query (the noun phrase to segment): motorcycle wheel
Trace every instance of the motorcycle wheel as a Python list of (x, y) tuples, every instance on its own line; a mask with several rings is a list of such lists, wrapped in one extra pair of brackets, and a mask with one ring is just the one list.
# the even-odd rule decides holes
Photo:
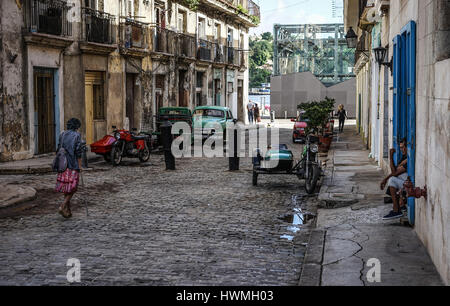
[(139, 158), (140, 162), (144, 163), (148, 161), (150, 157), (150, 152), (148, 148), (145, 148), (139, 152)]
[(111, 157), (110, 158), (113, 165), (114, 166), (119, 166), (122, 160), (122, 156), (120, 148), (117, 146), (113, 146), (111, 153)]
[(320, 174), (320, 170), (318, 166), (316, 165), (311, 165), (309, 170), (308, 173), (308, 177), (306, 177), (305, 182), (305, 189), (308, 194), (314, 194), (317, 184)]

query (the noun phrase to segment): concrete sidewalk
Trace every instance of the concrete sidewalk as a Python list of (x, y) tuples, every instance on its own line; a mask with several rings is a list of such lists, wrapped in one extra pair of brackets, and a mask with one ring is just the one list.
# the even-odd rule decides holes
[[(48, 173), (52, 172), (52, 163), (55, 156), (54, 154), (46, 154), (46, 155), (25, 160), (6, 162), (0, 162), (0, 175), (6, 175), (29, 174), (37, 174)], [(87, 154), (88, 162), (95, 162), (103, 159), (102, 157), (97, 155), (93, 153), (88, 152)]]
[[(392, 204), (383, 204), (384, 192), (380, 190), (379, 185), (383, 178), (383, 172), (368, 158), (369, 152), (363, 146), (361, 140), (355, 131), (355, 126), (348, 126), (344, 133), (338, 135), (331, 148), (324, 181), (319, 196), (321, 207), (318, 211), (316, 229), (312, 232), (299, 285), (307, 286), (384, 286), (443, 285), (441, 280), (425, 248), (416, 235), (413, 228), (401, 225), (399, 220), (385, 222), (381, 218), (392, 210)], [(381, 270), (381, 283), (370, 283), (367, 274), (372, 267), (366, 265), (374, 259), (379, 262)]]

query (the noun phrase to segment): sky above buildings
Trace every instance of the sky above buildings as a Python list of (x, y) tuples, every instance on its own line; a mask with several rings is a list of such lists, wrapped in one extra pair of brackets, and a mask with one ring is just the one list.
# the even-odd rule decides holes
[[(251, 30), (250, 34), (260, 34), (266, 32), (273, 32), (273, 26), (275, 23), (284, 24), (300, 24), (323, 23), (343, 23), (343, 13), (342, 4), (343, 0), (252, 0), (260, 4), (262, 20), (259, 27)], [(336, 3), (336, 16), (333, 16), (333, 3)]]

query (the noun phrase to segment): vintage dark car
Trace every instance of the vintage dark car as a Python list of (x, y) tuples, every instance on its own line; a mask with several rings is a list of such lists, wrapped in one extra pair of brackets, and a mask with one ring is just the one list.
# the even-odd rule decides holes
[[(161, 134), (160, 126), (164, 121), (166, 117), (172, 124), (179, 122), (185, 122), (192, 127), (192, 113), (190, 109), (185, 107), (163, 107), (165, 108), (160, 108), (156, 117), (156, 130), (152, 135), (156, 135), (158, 140), (156, 143), (161, 144), (160, 138)], [(174, 136), (179, 136), (178, 134)]]

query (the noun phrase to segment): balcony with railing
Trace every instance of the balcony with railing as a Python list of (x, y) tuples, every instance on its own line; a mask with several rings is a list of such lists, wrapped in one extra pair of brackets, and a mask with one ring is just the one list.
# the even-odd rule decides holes
[(248, 14), (251, 16), (258, 18), (258, 20), (260, 19), (261, 15), (259, 4), (258, 6), (254, 1), (250, 0), (248, 0), (247, 5)]
[[(181, 51), (178, 42), (178, 35), (176, 32), (157, 26), (156, 27), (152, 27), (153, 47), (152, 51), (159, 54), (168, 55), (175, 55), (179, 51)], [(187, 52), (189, 50), (184, 50)]]
[(114, 26), (113, 28), (115, 18), (114, 16), (104, 12), (82, 7), (82, 40), (88, 42), (103, 44), (115, 44)]
[(213, 43), (213, 50), (214, 62), (222, 64), (225, 63), (225, 55), (226, 51), (225, 50), (225, 46), (222, 45), (218, 43)]
[(224, 13), (228, 13), (232, 16), (239, 18), (246, 21), (249, 26), (255, 26), (259, 24), (261, 15), (260, 8), (253, 0), (210, 0), (206, 2), (212, 6), (217, 9), (222, 9)]
[(24, 35), (26, 43), (35, 43), (52, 46), (61, 47), (65, 47), (73, 41), (71, 38), (72, 34), (72, 24), (67, 18), (69, 11), (72, 7), (68, 5), (66, 1), (60, 0), (26, 0), (23, 2), (24, 30)]
[(248, 52), (247, 52), (243, 50), (239, 50), (238, 52), (239, 56), (239, 67), (242, 69), (240, 70), (244, 69), (244, 70), (248, 68)]
[(187, 35), (189, 34), (179, 33), (178, 36), (178, 42), (177, 40), (178, 46), (178, 55), (181, 57), (195, 59), (196, 57), (196, 47), (197, 45), (195, 36)]
[(120, 36), (119, 34), (120, 42), (120, 49), (122, 53), (130, 54), (136, 56), (145, 56), (149, 51), (149, 27), (147, 23), (144, 23), (131, 18), (125, 17), (121, 17), (121, 21), (119, 26)]
[(233, 47), (226, 47), (227, 54), (226, 55), (226, 62), (228, 65), (239, 66), (240, 64), (240, 55), (237, 49)]
[(199, 39), (198, 42), (197, 55), (197, 59), (204, 61), (212, 61), (212, 57), (213, 43), (207, 40), (201, 39)]

